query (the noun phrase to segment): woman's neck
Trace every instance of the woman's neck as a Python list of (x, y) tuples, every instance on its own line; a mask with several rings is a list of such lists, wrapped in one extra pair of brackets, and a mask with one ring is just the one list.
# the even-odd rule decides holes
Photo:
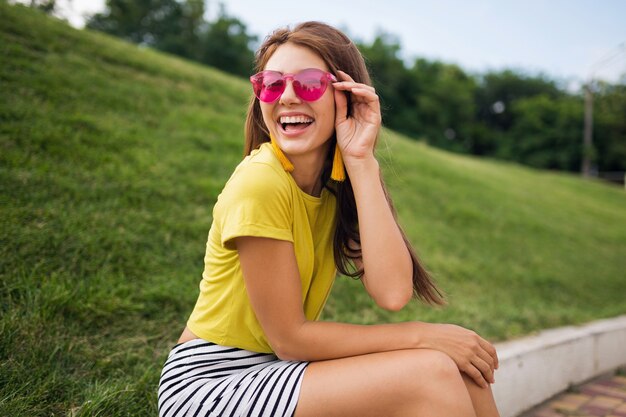
[(321, 180), (321, 176), (324, 166), (328, 149), (328, 146), (324, 146), (319, 152), (305, 155), (292, 156), (286, 155), (294, 166), (294, 170), (291, 174), (299, 188), (308, 194), (316, 197), (320, 197), (323, 186)]
[(292, 161), (294, 166), (294, 170), (291, 174), (299, 188), (306, 193), (313, 196), (318, 197), (321, 195), (321, 187), (322, 189), (321, 179), (322, 165), (319, 166), (307, 167), (303, 164)]

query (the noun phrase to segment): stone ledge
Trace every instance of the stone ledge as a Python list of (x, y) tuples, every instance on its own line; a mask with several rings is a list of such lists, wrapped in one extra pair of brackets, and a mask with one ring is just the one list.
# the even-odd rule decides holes
[(615, 318), (595, 321), (581, 326), (569, 326), (541, 331), (538, 334), (495, 344), (498, 354), (500, 366), (495, 373), (496, 383), (491, 385), (501, 417), (514, 417), (576, 384), (583, 382), (621, 366), (626, 365), (626, 314)]

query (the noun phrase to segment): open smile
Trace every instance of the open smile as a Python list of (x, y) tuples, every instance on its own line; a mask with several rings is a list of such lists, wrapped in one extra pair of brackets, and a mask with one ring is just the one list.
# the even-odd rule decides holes
[(299, 114), (297, 115), (284, 115), (279, 117), (278, 121), (279, 130), (282, 134), (288, 137), (293, 137), (298, 136), (306, 132), (315, 122), (313, 118), (307, 115)]

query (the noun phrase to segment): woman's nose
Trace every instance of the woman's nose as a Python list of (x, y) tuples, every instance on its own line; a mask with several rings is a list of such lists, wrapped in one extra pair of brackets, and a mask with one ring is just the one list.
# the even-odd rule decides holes
[(285, 105), (297, 103), (301, 102), (300, 98), (297, 96), (293, 87), (293, 81), (289, 79), (286, 83), (286, 86), (280, 98), (280, 103)]

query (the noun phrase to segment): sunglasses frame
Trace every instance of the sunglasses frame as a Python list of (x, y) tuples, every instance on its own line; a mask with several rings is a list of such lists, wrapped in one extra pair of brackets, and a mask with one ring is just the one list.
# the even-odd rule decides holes
[[(287, 86), (287, 81), (291, 80), (294, 91), (297, 96), (304, 101), (311, 102), (319, 100), (324, 94), (328, 86), (329, 81), (333, 82), (337, 82), (336, 77), (329, 72), (316, 68), (306, 68), (297, 73), (283, 74), (279, 71), (267, 70), (261, 71), (249, 77), (252, 84), (255, 96), (261, 101), (265, 103), (273, 103), (281, 97)], [(316, 72), (320, 75), (319, 80), (321, 87), (314, 92), (313, 98), (307, 98), (304, 93), (307, 89), (302, 89), (298, 76), (307, 72)], [(279, 78), (277, 77), (275, 82), (282, 81), (282, 87), (273, 100), (264, 100), (262, 97), (262, 91), (266, 86), (263, 82), (264, 77), (268, 74), (278, 74)]]

